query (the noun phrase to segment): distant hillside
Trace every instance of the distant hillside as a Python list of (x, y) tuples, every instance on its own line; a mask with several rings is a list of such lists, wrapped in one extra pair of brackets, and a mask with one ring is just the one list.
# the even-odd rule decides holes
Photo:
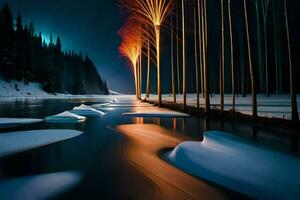
[(54, 43), (51, 35), (49, 44), (46, 44), (43, 40), (41, 33), (36, 34), (33, 24), (23, 26), (21, 16), (19, 15), (16, 20), (16, 24), (13, 23), (12, 13), (8, 5), (5, 5), (0, 11), (0, 78), (8, 82), (12, 80), (22, 81), (26, 84), (33, 82), (40, 83), (44, 91), (51, 93), (87, 94), (110, 94), (106, 82), (101, 77), (97, 71), (96, 66), (90, 58), (81, 54), (77, 54), (72, 51), (63, 52), (59, 36)]

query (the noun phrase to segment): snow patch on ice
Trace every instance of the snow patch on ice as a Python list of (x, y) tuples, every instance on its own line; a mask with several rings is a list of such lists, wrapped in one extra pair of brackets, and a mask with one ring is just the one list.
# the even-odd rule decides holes
[(0, 133), (0, 158), (6, 156), (40, 147), (52, 144), (70, 139), (78, 136), (82, 134), (83, 132), (75, 130), (61, 129), (47, 129), (43, 130), (21, 131), (16, 132)]
[(74, 107), (72, 111), (69, 112), (71, 112), (78, 115), (87, 116), (102, 116), (106, 114), (106, 113), (103, 112), (92, 108), (89, 106), (83, 104), (77, 107)]
[(6, 128), (18, 126), (24, 125), (37, 123), (43, 121), (42, 119), (23, 118), (0, 118), (0, 128)]
[(18, 178), (11, 179), (0, 182), (0, 192), (1, 200), (38, 200), (51, 199), (58, 196), (63, 193), (80, 183), (83, 175), (81, 172), (75, 171), (69, 171), (65, 172), (61, 172), (45, 174)]
[(86, 119), (86, 117), (77, 115), (67, 111), (62, 113), (61, 113), (57, 115), (46, 117), (45, 120), (47, 122), (56, 123), (60, 122), (58, 123), (69, 123), (84, 122)]
[(203, 142), (184, 142), (179, 145), (172, 151), (166, 154), (166, 159), (172, 164), (188, 173), (203, 179), (210, 181), (246, 195), (256, 199), (293, 199), (300, 196), (300, 159), (296, 157), (289, 155), (262, 148), (257, 145), (248, 142), (230, 134), (216, 131), (206, 132)]

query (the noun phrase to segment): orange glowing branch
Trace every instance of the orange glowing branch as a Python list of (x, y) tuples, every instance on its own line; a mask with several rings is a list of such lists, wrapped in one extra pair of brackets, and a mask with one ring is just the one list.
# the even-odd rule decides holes
[(155, 33), (155, 43), (154, 45), (156, 49), (157, 76), (157, 81), (158, 81), (157, 85), (158, 97), (159, 105), (162, 101), (161, 96), (161, 79), (160, 56), (160, 28), (162, 24), (170, 13), (174, 6), (174, 4), (175, 0), (120, 0), (120, 3), (122, 7), (131, 11), (131, 15), (135, 17), (134, 18), (138, 20), (143, 24), (151, 24)]
[(139, 34), (140, 27), (139, 25), (131, 21), (129, 21), (120, 29), (119, 34), (122, 38), (122, 42), (119, 47), (119, 51), (122, 56), (125, 57), (131, 62), (132, 68), (134, 74), (136, 93), (138, 99), (139, 97), (139, 93), (140, 93), (139, 89), (138, 80), (142, 77), (137, 77), (139, 76), (137, 66), (138, 60), (141, 55), (142, 45), (142, 41), (140, 33)]

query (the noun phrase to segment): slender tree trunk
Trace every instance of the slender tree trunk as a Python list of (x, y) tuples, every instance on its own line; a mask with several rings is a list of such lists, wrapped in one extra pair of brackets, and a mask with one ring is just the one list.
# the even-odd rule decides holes
[(278, 23), (278, 2), (277, 0), (273, 0), (272, 6), (273, 8), (273, 21), (274, 27), (273, 31), (274, 35), (274, 54), (275, 58), (276, 76), (276, 90), (277, 94), (283, 93), (282, 92), (282, 71), (281, 56), (280, 33), (280, 27)]
[(220, 73), (220, 107), (221, 111), (224, 111), (224, 77), (225, 59), (224, 53), (225, 54), (224, 50), (225, 46), (224, 35), (224, 0), (221, 0), (221, 56)]
[(179, 61), (179, 15), (178, 6), (176, 6), (176, 30), (177, 28), (176, 33), (176, 56), (177, 62), (176, 60), (177, 70), (177, 86), (178, 94), (180, 94), (181, 93), (180, 88), (180, 76)]
[(140, 66), (139, 75), (140, 79), (139, 82), (140, 80), (139, 84), (140, 92), (139, 90), (140, 94), (139, 92), (140, 100), (142, 96), (142, 51), (141, 49), (139, 60), (139, 68)]
[(257, 103), (256, 88), (256, 84), (254, 67), (252, 63), (252, 54), (250, 42), (250, 37), (248, 21), (248, 15), (247, 4), (247, 0), (244, 0), (244, 10), (245, 18), (246, 32), (247, 38), (248, 54), (249, 64), (251, 80), (252, 99), (252, 117), (255, 118), (257, 117)]
[(210, 99), (209, 92), (210, 94), (209, 87), (209, 73), (206, 61), (207, 57), (206, 55), (207, 51), (207, 19), (206, 8), (207, 10), (206, 4), (206, 0), (201, 0), (203, 1), (202, 12), (202, 33), (204, 33), (202, 39), (202, 45), (203, 63), (204, 76), (204, 80), (205, 88), (204, 86), (205, 92), (204, 90), (205, 96), (204, 94), (205, 100), (205, 112), (209, 112), (210, 110)]
[(297, 103), (297, 98), (295, 89), (294, 74), (293, 75), (294, 70), (292, 62), (291, 48), (291, 44), (290, 35), (288, 18), (287, 7), (287, 2), (288, 1), (284, 0), (285, 19), (286, 28), (288, 47), (289, 65), (290, 86), (291, 101), (292, 117), (292, 121), (299, 121), (299, 117)]
[(196, 11), (196, 7), (194, 7), (194, 46), (195, 60), (196, 78), (195, 76), (196, 80), (196, 85), (197, 101), (197, 108), (198, 110), (200, 106), (200, 102), (199, 87), (199, 77), (198, 60), (198, 54), (197, 37), (197, 24)]
[(148, 36), (147, 47), (147, 81), (146, 98), (148, 98), (149, 100), (150, 94), (150, 67), (151, 63), (149, 62), (151, 62), (150, 57), (150, 36)]
[[(262, 4), (263, 16), (264, 38), (264, 42), (265, 66), (265, 71), (266, 79), (265, 77), (266, 84), (265, 82), (266, 88), (266, 94), (268, 98), (270, 96), (269, 79), (269, 73), (268, 56), (268, 32), (267, 28), (268, 16), (268, 2), (265, 2), (266, 0), (261, 0)], [(268, 1), (270, 0), (267, 0)]]
[(230, 43), (231, 57), (231, 69), (232, 75), (231, 73), (232, 83), (232, 110), (235, 110), (236, 92), (236, 83), (235, 79), (236, 71), (234, 61), (234, 57), (233, 40), (232, 22), (231, 1), (231, 0), (228, 0), (228, 8), (229, 26)]
[(140, 99), (140, 71), (139, 73), (140, 69), (140, 65), (139, 67), (140, 63), (138, 59), (136, 67), (137, 83), (137, 85), (136, 83), (137, 87), (137, 98)]
[(244, 31), (239, 31), (239, 35), (240, 55), (239, 54), (240, 60), (239, 58), (240, 62), (240, 83), (241, 81), (240, 87), (241, 93), (243, 97), (246, 97), (246, 81), (245, 58), (245, 46), (244, 42), (245, 40), (244, 35)]
[(198, 37), (199, 42), (200, 54), (199, 52), (200, 64), (199, 62), (200, 68), (200, 82), (201, 90), (201, 94), (204, 95), (204, 91), (203, 76), (203, 66), (202, 49), (201, 51), (202, 45), (202, 39), (201, 22), (201, 9), (202, 9), (201, 7), (200, 0), (197, 0), (198, 6), (198, 20), (199, 26), (198, 24), (198, 29), (199, 39)]
[(138, 90), (138, 77), (137, 66), (135, 63), (133, 66), (134, 72), (135, 86), (135, 88), (136, 98), (139, 99), (138, 94), (139, 93)]
[(161, 76), (160, 59), (160, 26), (156, 26), (155, 28), (156, 48), (157, 64), (157, 85), (158, 101), (160, 107), (162, 103), (161, 84)]
[(182, 60), (183, 68), (182, 66), (183, 75), (182, 73), (183, 83), (183, 100), (184, 110), (186, 107), (186, 61), (185, 39), (185, 0), (182, 0), (182, 32), (183, 36), (182, 47), (182, 55), (183, 61)]
[(174, 66), (174, 42), (173, 33), (174, 35), (173, 30), (173, 15), (171, 15), (171, 63), (172, 79), (172, 88), (173, 100), (175, 104), (176, 102), (176, 98), (175, 85), (175, 81)]
[(263, 56), (263, 51), (261, 33), (261, 21), (260, 10), (261, 12), (259, 1), (261, 1), (262, 0), (257, 0), (255, 1), (256, 13), (257, 33), (257, 38), (258, 56), (258, 64), (260, 80), (260, 92), (263, 93), (266, 87), (265, 85), (265, 81), (264, 81), (266, 76), (265, 75), (265, 71)]

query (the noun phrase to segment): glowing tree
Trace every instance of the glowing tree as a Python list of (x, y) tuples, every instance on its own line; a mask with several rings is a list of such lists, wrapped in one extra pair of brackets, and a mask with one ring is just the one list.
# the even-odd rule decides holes
[(125, 8), (130, 10), (137, 20), (140, 20), (142, 23), (147, 22), (153, 26), (155, 33), (155, 40), (157, 71), (157, 81), (158, 81), (157, 85), (158, 99), (160, 105), (162, 100), (161, 97), (161, 77), (160, 54), (160, 32), (161, 26), (172, 9), (174, 5), (175, 0), (121, 0), (121, 5)]
[(140, 98), (139, 93), (140, 95), (139, 79), (140, 79), (137, 66), (139, 59), (141, 55), (142, 43), (141, 36), (139, 30), (140, 30), (140, 26), (132, 21), (129, 21), (120, 29), (119, 34), (122, 38), (122, 42), (119, 47), (119, 51), (122, 56), (127, 58), (130, 61), (134, 75), (135, 83), (136, 95), (138, 99)]

